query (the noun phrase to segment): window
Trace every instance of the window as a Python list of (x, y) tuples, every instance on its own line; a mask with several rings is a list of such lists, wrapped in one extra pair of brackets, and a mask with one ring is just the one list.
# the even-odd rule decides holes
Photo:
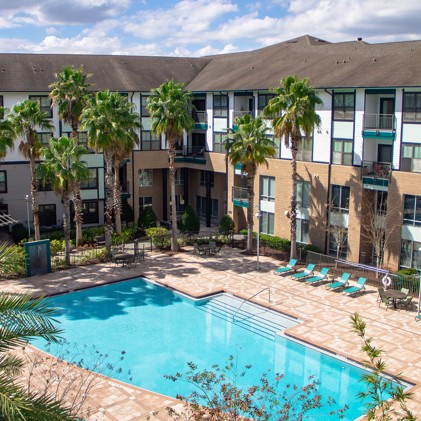
[[(176, 214), (178, 215), (182, 215), (184, 211), (185, 207), (185, 204), (184, 195), (176, 195)], [(170, 198), (170, 216), (172, 216), (172, 202)]]
[(386, 215), (387, 211), (388, 193), (383, 191), (376, 191), (375, 193), (376, 207), (376, 214), (379, 215)]
[(6, 171), (0, 171), (0, 193), (7, 193), (7, 175)]
[(405, 225), (417, 226), (421, 226), (421, 196), (408, 195), (404, 195), (403, 223)]
[(403, 118), (404, 122), (421, 122), (421, 93), (404, 93), (404, 105)]
[(80, 188), (83, 189), (96, 189), (98, 186), (98, 176), (97, 169), (95, 168), (89, 168), (89, 174), (87, 178), (80, 183)]
[(138, 172), (138, 187), (149, 187), (153, 185), (153, 170), (151, 169), (139, 169)]
[(346, 258), (347, 254), (347, 245), (348, 229), (344, 227), (331, 225), (329, 233), (329, 255), (339, 257)]
[(142, 95), (141, 98), (141, 116), (144, 117), (149, 117), (149, 113), (147, 108), (148, 100), (149, 97), (147, 96)]
[(260, 176), (260, 200), (272, 202), (276, 201), (275, 200), (275, 177), (264, 176)]
[(336, 185), (332, 185), (332, 203), (334, 210), (346, 211), (348, 212), (349, 210), (350, 187)]
[(175, 185), (184, 185), (185, 183), (185, 174), (182, 168), (177, 168), (175, 172)]
[(334, 93), (333, 104), (333, 120), (339, 120), (354, 121), (354, 97), (355, 99), (354, 93)]
[(275, 215), (273, 213), (262, 211), (260, 211), (261, 215), (260, 222), (260, 232), (266, 234), (270, 235), (274, 235), (274, 219)]
[(228, 115), (228, 96), (226, 95), (214, 95), (213, 100), (213, 109), (214, 117), (227, 117)]
[(50, 98), (46, 95), (44, 96), (40, 96), (30, 95), (29, 98), (31, 101), (38, 102), (40, 103), (41, 111), (46, 113), (47, 114), (47, 118), (52, 118), (53, 116), (53, 112), (51, 107), (52, 103)]
[(308, 234), (309, 228), (309, 221), (305, 219), (297, 219), (296, 222), (296, 236), (297, 242), (301, 243), (308, 244), (309, 240)]
[(39, 222), (40, 226), (51, 226), (56, 225), (56, 207), (53, 203), (48, 205), (39, 205)]
[(277, 137), (274, 138), (273, 136), (266, 134), (266, 137), (270, 139), (273, 143), (273, 146), (275, 150), (275, 154), (274, 154), (273, 158), (279, 158), (280, 156), (280, 139)]
[(206, 174), (207, 172), (209, 177), (210, 187), (213, 188), (214, 186), (214, 172), (209, 171), (201, 170), (200, 175), (200, 186), (205, 186), (206, 188)]
[(270, 99), (274, 98), (275, 95), (273, 94), (268, 93), (264, 94), (259, 94), (258, 97), (258, 110), (259, 114), (261, 114), (267, 105), (270, 100)]
[(38, 191), (41, 192), (51, 191), (53, 190), (51, 180), (49, 180), (37, 179), (38, 185)]
[[(206, 208), (207, 210), (206, 201), (206, 197), (198, 196), (196, 196), (196, 211), (200, 218), (202, 219), (206, 218)], [(216, 199), (210, 199), (211, 205), (211, 212), (210, 212), (212, 221), (213, 220), (218, 220), (218, 200)]]
[[(78, 135), (78, 143), (86, 147), (88, 142), (88, 136), (87, 132), (79, 132)], [(70, 132), (63, 132), (63, 136), (72, 137), (72, 133)]]
[(86, 224), (98, 224), (99, 222), (98, 202), (96, 201), (83, 201), (82, 203), (83, 223)]
[(161, 139), (160, 135), (158, 135), (150, 131), (142, 131), (141, 134), (141, 150), (145, 151), (150, 150), (160, 150), (161, 144)]
[(47, 132), (38, 132), (38, 141), (48, 148), (50, 140), (53, 135), (53, 133)]
[(402, 240), (401, 245), (400, 267), (415, 268), (421, 271), (421, 242), (412, 241), (408, 240)]
[(303, 137), (301, 143), (300, 141), (299, 147), (297, 153), (297, 160), (302, 161), (311, 161), (312, 159), (312, 147), (313, 141), (312, 137), (307, 138)]
[(224, 133), (214, 133), (214, 144), (213, 151), (215, 152), (222, 153), (226, 153), (225, 143), (226, 139), (226, 134)]
[(152, 197), (139, 197), (139, 214), (141, 214), (146, 207), (151, 206), (152, 206)]
[(352, 153), (353, 141), (351, 140), (334, 139), (333, 142), (332, 163), (342, 165), (352, 165)]
[(401, 166), (402, 171), (415, 172), (421, 172), (421, 144), (411, 144), (404, 143), (402, 146), (402, 159)]
[(305, 181), (299, 180), (297, 182), (296, 188), (297, 208), (309, 208), (310, 206), (310, 190), (311, 186), (309, 181)]

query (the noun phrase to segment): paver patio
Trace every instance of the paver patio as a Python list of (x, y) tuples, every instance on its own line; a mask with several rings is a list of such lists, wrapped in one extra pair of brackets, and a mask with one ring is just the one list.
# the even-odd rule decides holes
[[(141, 275), (195, 297), (202, 296), (221, 291), (225, 291), (247, 299), (267, 287), (271, 288), (270, 301), (267, 290), (259, 294), (252, 300), (299, 318), (305, 322), (287, 331), (289, 335), (359, 362), (365, 357), (359, 350), (362, 342), (351, 330), (350, 315), (358, 311), (367, 323), (367, 334), (373, 338), (376, 345), (384, 349), (388, 372), (392, 374), (402, 373), (403, 377), (415, 385), (411, 390), (414, 394), (414, 399), (409, 405), (415, 414), (421, 414), (421, 322), (416, 323), (414, 317), (416, 313), (403, 310), (386, 310), (382, 304), (379, 309), (377, 302), (377, 289), (368, 285), (365, 293), (352, 297), (328, 290), (322, 285), (315, 286), (292, 280), (287, 276), (277, 276), (272, 273), (280, 262), (260, 255), (260, 270), (256, 271), (256, 257), (243, 255), (238, 249), (224, 248), (222, 257), (199, 258), (190, 251), (176, 254), (153, 253), (135, 267), (118, 267), (110, 263), (76, 268), (41, 276), (1, 282), (2, 291), (30, 293), (36, 295), (49, 295), (134, 277)], [(158, 412), (152, 419), (168, 419), (164, 408), (168, 406), (178, 407), (179, 403), (173, 399), (105, 378), (91, 391), (90, 406), (96, 409), (88, 421), (114, 421), (145, 420), (153, 412)]]

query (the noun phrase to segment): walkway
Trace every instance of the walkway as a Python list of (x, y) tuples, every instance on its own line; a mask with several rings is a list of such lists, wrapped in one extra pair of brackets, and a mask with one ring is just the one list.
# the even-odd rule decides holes
[[(322, 286), (310, 286), (286, 277), (276, 276), (271, 272), (280, 263), (265, 256), (260, 256), (260, 270), (256, 272), (256, 258), (242, 255), (237, 249), (223, 248), (223, 257), (199, 258), (190, 251), (173, 255), (153, 253), (135, 267), (123, 268), (108, 264), (72, 269), (43, 276), (37, 276), (17, 281), (2, 282), (2, 291), (25, 292), (40, 295), (48, 295), (129, 278), (141, 275), (194, 296), (202, 296), (223, 290), (247, 298), (267, 287), (271, 287), (271, 303), (268, 302), (268, 292), (263, 292), (256, 297), (256, 301), (297, 317), (306, 322), (288, 330), (287, 334), (355, 360), (362, 360), (364, 356), (359, 350), (361, 345), (360, 339), (351, 332), (350, 315), (357, 311), (367, 323), (367, 332), (377, 346), (384, 349), (388, 372), (395, 374), (401, 373), (405, 378), (416, 385), (412, 390), (416, 397), (410, 405), (415, 414), (421, 414), (421, 358), (419, 349), (421, 344), (421, 322), (414, 322), (415, 312), (387, 310), (376, 303), (377, 290), (369, 285), (366, 292), (353, 298), (327, 290)], [(166, 420), (165, 406), (178, 406), (177, 402), (172, 399), (110, 380), (105, 378), (92, 392), (90, 404), (97, 410), (88, 420), (107, 421), (145, 420), (153, 412), (158, 410), (158, 415), (152, 419)]]

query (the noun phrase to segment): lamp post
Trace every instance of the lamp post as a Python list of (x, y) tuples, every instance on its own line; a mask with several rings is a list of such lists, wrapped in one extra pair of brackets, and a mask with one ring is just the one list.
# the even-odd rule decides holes
[(259, 260), (260, 242), (260, 219), (262, 215), (259, 209), (258, 209), (255, 215), (258, 221), (257, 232), (257, 257), (256, 266), (256, 270), (259, 270)]
[(30, 227), (29, 210), (29, 197), (27, 194), (25, 197), (26, 203), (27, 215), (27, 219), (28, 235), (28, 241), (30, 237)]

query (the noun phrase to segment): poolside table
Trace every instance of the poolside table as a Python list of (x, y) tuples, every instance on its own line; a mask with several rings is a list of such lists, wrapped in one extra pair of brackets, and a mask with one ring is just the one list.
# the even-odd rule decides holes
[(389, 289), (384, 291), (384, 296), (385, 296), (392, 299), (392, 301), (394, 309), (397, 309), (397, 301), (403, 299), (407, 297), (407, 294), (403, 292), (398, 290)]
[(135, 256), (132, 254), (124, 252), (119, 252), (121, 253), (117, 253), (114, 257), (114, 259), (116, 263), (121, 263), (123, 267), (124, 266), (127, 264), (129, 265), (133, 263), (135, 259)]

